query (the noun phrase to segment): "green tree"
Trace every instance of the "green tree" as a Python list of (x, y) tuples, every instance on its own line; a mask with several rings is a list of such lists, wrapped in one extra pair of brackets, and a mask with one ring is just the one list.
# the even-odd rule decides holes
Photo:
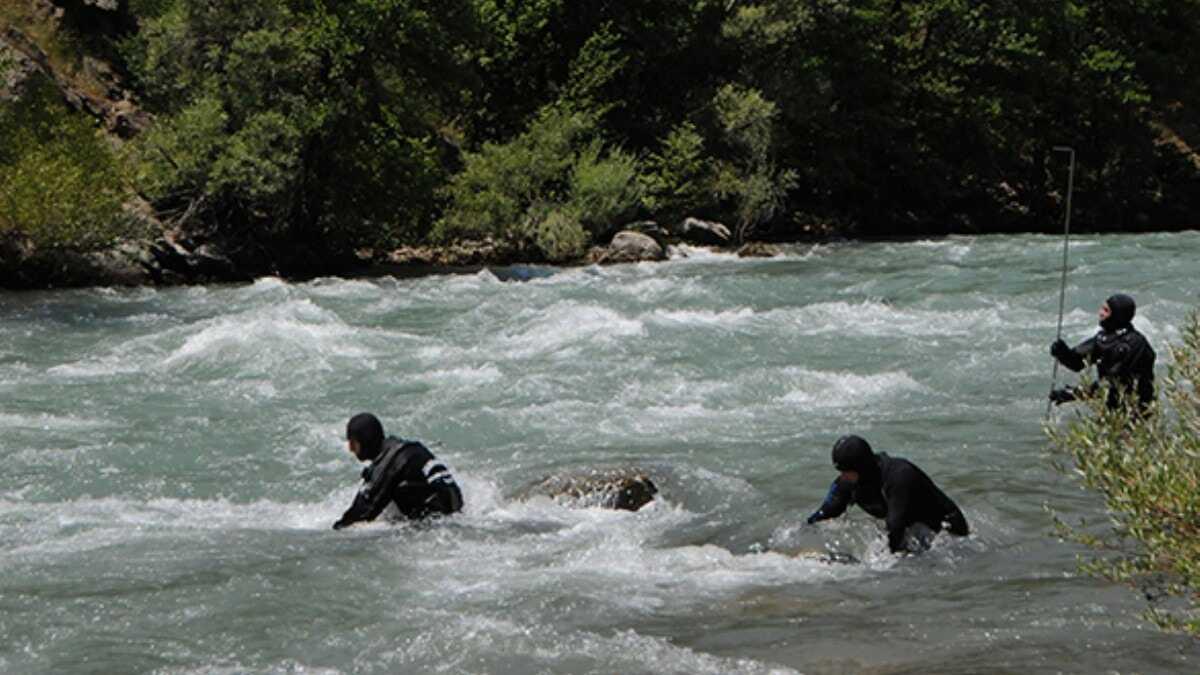
[(658, 149), (647, 157), (642, 181), (645, 193), (644, 200), (645, 207), (651, 214), (669, 224), (679, 223), (690, 213), (704, 214), (716, 211), (719, 199), (716, 173), (705, 154), (705, 140), (692, 122), (685, 122), (670, 131), (663, 139)]
[(563, 100), (604, 112), (600, 122), (607, 135), (635, 153), (653, 147), (666, 132), (708, 102), (713, 82), (719, 81), (730, 60), (714, 39), (729, 4), (723, 0), (664, 0), (630, 3), (608, 1), (573, 3), (562, 0), (474, 0), (485, 35), (477, 47), (475, 61), (484, 85), (470, 118), (470, 136), (479, 142), (509, 139), (521, 131), (542, 107)]
[[(1069, 460), (1084, 486), (1100, 494), (1110, 515), (1110, 525), (1099, 534), (1094, 527), (1072, 525), (1056, 520), (1064, 535), (1092, 547), (1098, 554), (1083, 567), (1088, 573), (1137, 586), (1155, 603), (1148, 614), (1159, 626), (1200, 636), (1200, 506), (1200, 380), (1200, 314), (1192, 314), (1185, 328), (1182, 344), (1170, 349), (1173, 362), (1161, 390), (1157, 412), (1142, 421), (1131, 418), (1132, 405), (1115, 411), (1106, 409), (1103, 396), (1091, 397), (1088, 411), (1072, 419), (1067, 426), (1046, 428), (1055, 450)], [(1184, 601), (1182, 605), (1158, 604), (1171, 599)]]
[(365, 244), (386, 244), (423, 237), (437, 212), (434, 189), (444, 181), (450, 153), (444, 141), (454, 108), (470, 78), (463, 67), (462, 42), (473, 33), (473, 17), (465, 0), (445, 2), (414, 0), (354, 0), (330, 4), (316, 0), (259, 0), (249, 3), (219, 0), (205, 3), (179, 2), (144, 19), (142, 30), (123, 44), (123, 51), (142, 91), (161, 117), (160, 126), (135, 145), (144, 189), (165, 210), (200, 212), (212, 224), (249, 235), (315, 239), (334, 250)]
[(796, 171), (780, 168), (774, 158), (774, 127), (778, 108), (762, 96), (760, 92), (730, 84), (718, 90), (714, 103), (722, 138), (727, 148), (727, 157), (718, 170), (716, 185), (717, 192), (733, 200), (736, 220), (736, 242), (742, 242), (759, 225), (773, 218), (783, 206), (788, 191), (796, 186)]
[(445, 191), (449, 204), (434, 233), (438, 239), (490, 237), (532, 245), (550, 259), (561, 260), (580, 254), (589, 239), (603, 237), (639, 208), (641, 193), (636, 159), (618, 149), (606, 147), (598, 136), (595, 114), (576, 111), (565, 105), (546, 106), (525, 131), (506, 143), (486, 143), (480, 151), (465, 153), (463, 170), (451, 179)]

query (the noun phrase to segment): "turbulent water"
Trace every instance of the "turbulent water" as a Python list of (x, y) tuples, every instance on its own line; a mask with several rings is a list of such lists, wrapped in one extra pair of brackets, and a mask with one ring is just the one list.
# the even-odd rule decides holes
[[(1190, 640), (1163, 634), (1141, 620), (1146, 602), (1133, 591), (1077, 574), (1078, 547), (1054, 538), (1049, 507), (1066, 519), (1104, 519), (1099, 499), (1053, 469), (1041, 429), (1057, 318), (1061, 239), (1021, 236), (794, 247), (766, 261), (684, 250), (668, 263), (568, 269), (526, 267), (420, 279), (319, 280), (293, 284), (270, 278), (239, 286), (0, 294), (0, 671), (18, 673), (380, 672), (578, 673), (1196, 671), (1199, 655)], [(1082, 238), (1073, 243), (1063, 334), (1075, 341), (1094, 331), (1096, 306), (1112, 291), (1129, 291), (1140, 303), (1136, 324), (1157, 347), (1161, 373), (1188, 312), (1199, 304), (1200, 233)], [(835, 438), (850, 431), (921, 466), (962, 508), (974, 531), (968, 539), (940, 536), (924, 555), (900, 558), (888, 554), (881, 524), (860, 511), (812, 528), (803, 524), (835, 476), (828, 454)], [(390, 433), (425, 441), (458, 477), (467, 501), (463, 515), (426, 526), (373, 523), (334, 533), (329, 527), (354, 498), (360, 470), (342, 440), (347, 417), (364, 409), (378, 413)], [(635, 466), (655, 477), (661, 498), (635, 514), (518, 496), (524, 486), (547, 475)], [(832, 565), (796, 551), (837, 551), (861, 562)]]

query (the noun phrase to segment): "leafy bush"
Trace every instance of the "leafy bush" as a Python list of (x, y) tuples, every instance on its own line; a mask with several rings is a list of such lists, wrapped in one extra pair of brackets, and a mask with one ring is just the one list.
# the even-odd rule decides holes
[(112, 150), (100, 136), (92, 119), (69, 110), (63, 104), (56, 88), (44, 78), (37, 78), (19, 100), (0, 103), (0, 233), (27, 239), (37, 250), (54, 249), (85, 250), (99, 248), (134, 232), (134, 222), (121, 208), (130, 195), (124, 180), (122, 168)]
[(536, 203), (565, 203), (572, 161), (582, 138), (592, 131), (593, 121), (583, 114), (556, 107), (548, 107), (542, 110), (526, 131), (507, 143), (487, 143), (477, 152), (464, 154), (464, 168), (450, 180), (445, 192), (450, 201), (447, 213), (435, 229), (434, 235), (441, 240), (459, 237), (503, 236), (517, 228)]
[(1062, 533), (1100, 552), (1083, 567), (1094, 575), (1140, 587), (1151, 601), (1176, 600), (1172, 607), (1152, 606), (1149, 617), (1163, 627), (1200, 636), (1200, 613), (1196, 606), (1200, 584), (1200, 313), (1190, 316), (1182, 345), (1170, 349), (1174, 361), (1161, 388), (1159, 408), (1145, 420), (1133, 419), (1134, 404), (1116, 411), (1106, 410), (1103, 395), (1090, 398), (1088, 413), (1080, 415), (1064, 428), (1047, 429), (1056, 450), (1071, 460), (1084, 485), (1103, 496), (1111, 519), (1110, 529), (1100, 536), (1058, 521)]
[(572, 170), (570, 185), (570, 208), (577, 216), (581, 224), (595, 237), (608, 235), (614, 227), (631, 217), (641, 203), (642, 189), (638, 179), (638, 162), (633, 156), (617, 149), (604, 156), (602, 144), (596, 139), (578, 154)]
[(563, 262), (577, 258), (584, 253), (589, 242), (590, 237), (581, 224), (568, 211), (554, 210), (534, 222), (530, 228), (530, 234), (535, 245), (549, 262)]
[(647, 158), (645, 171), (642, 177), (645, 207), (653, 216), (667, 223), (681, 222), (689, 213), (705, 211), (712, 207), (715, 200), (715, 175), (705, 155), (704, 139), (693, 124), (686, 122), (676, 127), (661, 141), (660, 148)]
[(137, 171), (136, 175), (139, 188), (150, 198), (157, 201), (166, 201), (181, 195), (200, 195), (207, 192), (210, 168), (222, 154), (227, 141), (224, 130), (227, 123), (227, 116), (220, 101), (214, 97), (202, 97), (175, 115), (161, 121), (151, 128), (134, 143), (131, 151), (136, 160)]
[[(569, 249), (582, 251), (588, 237), (605, 234), (619, 219), (634, 212), (641, 205), (637, 162), (632, 156), (617, 150), (607, 152), (597, 137), (594, 116), (557, 105), (545, 107), (525, 131), (507, 143), (488, 143), (478, 152), (465, 154), (463, 170), (452, 178), (445, 192), (450, 202), (446, 213), (433, 232), (437, 239), (490, 236), (509, 240), (544, 239), (537, 231), (571, 232), (563, 241), (573, 241), (577, 238), (572, 222), (585, 237), (581, 245), (553, 245), (556, 258)], [(551, 253), (539, 244), (545, 254)]]
[(729, 159), (722, 161), (717, 176), (717, 192), (733, 201), (737, 226), (736, 235), (737, 241), (743, 241), (756, 226), (773, 218), (784, 205), (787, 194), (797, 183), (796, 171), (778, 168), (773, 158), (774, 148), (773, 138), (775, 120), (778, 114), (775, 104), (765, 99), (759, 91), (729, 84), (718, 90), (713, 102), (721, 129), (723, 142), (727, 146)]

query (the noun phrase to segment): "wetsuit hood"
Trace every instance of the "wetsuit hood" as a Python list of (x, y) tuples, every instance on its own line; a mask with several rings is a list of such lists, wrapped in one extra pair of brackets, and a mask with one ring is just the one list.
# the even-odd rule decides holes
[(857, 471), (864, 479), (878, 474), (879, 470), (877, 458), (868, 442), (864, 439), (856, 435), (841, 436), (835, 443), (832, 452), (833, 465), (840, 471)]
[(1110, 317), (1100, 322), (1101, 327), (1109, 331), (1113, 331), (1130, 326), (1136, 312), (1136, 303), (1132, 297), (1122, 293), (1118, 293), (1109, 297), (1106, 302), (1110, 310)]
[(358, 440), (360, 447), (359, 458), (363, 460), (374, 460), (379, 454), (382, 448), (384, 437), (383, 427), (379, 419), (371, 413), (361, 413), (352, 417), (347, 424), (347, 440)]

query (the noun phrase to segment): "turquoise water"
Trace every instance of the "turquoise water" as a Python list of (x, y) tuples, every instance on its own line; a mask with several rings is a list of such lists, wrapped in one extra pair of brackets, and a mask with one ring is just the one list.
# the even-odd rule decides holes
[[(1098, 499), (1052, 469), (1041, 430), (1057, 314), (1061, 239), (1019, 236), (793, 247), (783, 257), (757, 261), (687, 249), (666, 263), (563, 270), (529, 267), (423, 279), (320, 280), (168, 289), (100, 289), (0, 295), (0, 671), (18, 673), (235, 672), (726, 673), (1195, 671), (1198, 653), (1188, 639), (1162, 634), (1140, 619), (1146, 604), (1135, 592), (1076, 573), (1077, 547), (1054, 539), (1047, 505), (1068, 518), (1104, 519)], [(1199, 305), (1200, 233), (1078, 238), (1073, 245), (1064, 333), (1072, 341), (1092, 333), (1098, 303), (1118, 289), (1139, 299), (1138, 325), (1160, 352), (1160, 371), (1188, 311)], [(857, 511), (815, 528), (802, 525), (831, 482), (830, 444), (849, 431), (922, 466), (962, 507), (974, 531), (969, 539), (939, 538), (927, 554), (900, 559), (887, 553), (880, 523)], [(374, 523), (335, 533), (328, 528), (354, 497), (360, 468), (341, 441), (345, 420), (359, 410), (375, 411), (391, 433), (423, 440), (452, 467), (465, 491), (465, 514), (427, 528)], [(651, 472), (662, 499), (635, 514), (516, 497), (529, 482), (553, 474), (629, 465)], [(788, 553), (835, 549), (862, 562), (833, 565)]]

